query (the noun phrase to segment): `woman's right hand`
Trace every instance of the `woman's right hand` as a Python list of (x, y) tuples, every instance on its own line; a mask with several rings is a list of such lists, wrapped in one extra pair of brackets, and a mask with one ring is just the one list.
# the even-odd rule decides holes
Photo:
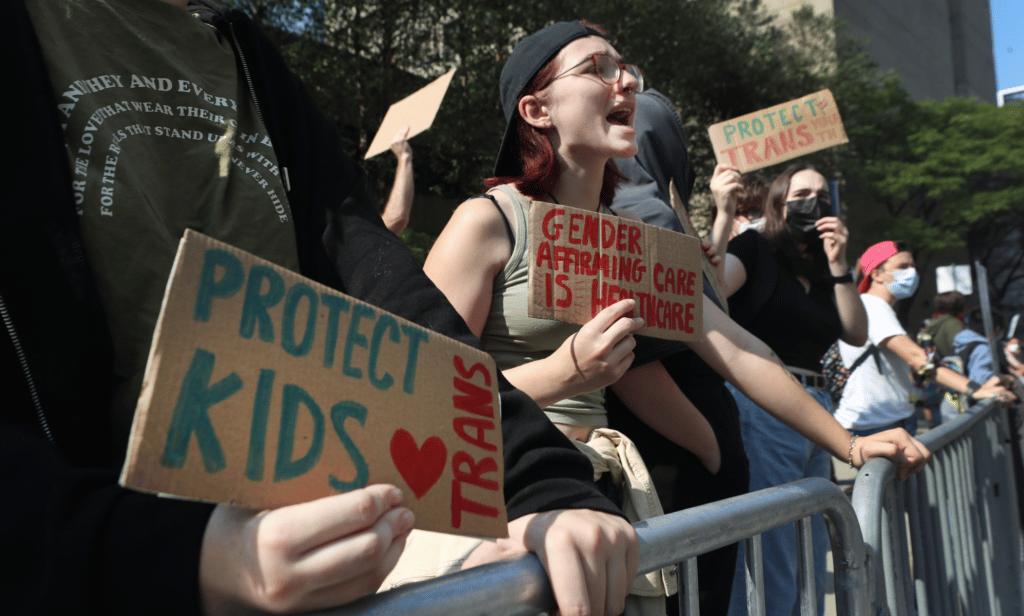
[(376, 591), (398, 560), (413, 523), (413, 514), (402, 505), (403, 493), (395, 486), (381, 484), (269, 511), (258, 511), (218, 504), (211, 517), (203, 539), (200, 563), (200, 587), (206, 615), (298, 612), (336, 607)]
[(974, 392), (970, 397), (976, 400), (980, 400), (988, 398), (997, 398), (1000, 402), (1011, 403), (1017, 399), (1014, 393), (1007, 389), (1003, 381), (998, 374), (993, 376)]
[(743, 194), (744, 188), (741, 175), (738, 168), (723, 164), (717, 164), (710, 182), (710, 187), (719, 215), (726, 215), (731, 219), (735, 214), (737, 198)]
[(634, 299), (625, 299), (609, 306), (598, 313), (574, 335), (565, 341), (548, 359), (556, 363), (563, 374), (568, 391), (564, 397), (569, 397), (603, 388), (615, 382), (627, 371), (635, 357), (632, 352), (636, 345), (632, 334), (644, 325), (643, 319), (628, 316), (637, 305)]

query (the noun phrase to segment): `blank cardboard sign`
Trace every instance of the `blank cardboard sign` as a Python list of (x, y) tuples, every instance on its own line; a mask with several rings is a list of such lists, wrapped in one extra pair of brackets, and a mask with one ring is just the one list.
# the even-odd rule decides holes
[(120, 483), (139, 490), (260, 509), (299, 503), (381, 482), (400, 486), (420, 529), (487, 537), (508, 535), (503, 493), (503, 460), (496, 367), (490, 356), (194, 231), (187, 231), (179, 247), (155, 333)]
[(408, 139), (426, 130), (432, 125), (455, 71), (452, 70), (404, 99), (391, 105), (363, 159), (368, 159), (388, 149), (393, 138), (404, 125), (408, 124), (410, 128)]
[(832, 93), (827, 89), (794, 100), (711, 126), (708, 131), (718, 163), (732, 165), (744, 173), (780, 163), (813, 152), (849, 142)]
[(584, 324), (602, 309), (622, 299), (633, 298), (638, 302), (633, 316), (645, 318), (645, 326), (636, 332), (644, 335), (675, 340), (691, 340), (699, 337), (702, 327), (702, 284), (699, 240), (680, 233), (620, 217), (547, 203), (534, 201), (530, 205), (529, 236), (529, 289), (528, 316)]

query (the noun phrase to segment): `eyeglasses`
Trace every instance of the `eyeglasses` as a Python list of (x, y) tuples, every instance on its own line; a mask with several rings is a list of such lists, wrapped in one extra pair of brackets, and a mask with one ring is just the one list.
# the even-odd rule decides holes
[(616, 85), (620, 80), (624, 71), (633, 76), (637, 82), (635, 93), (641, 93), (644, 89), (644, 78), (641, 69), (633, 64), (624, 64), (607, 54), (594, 54), (577, 64), (567, 69), (552, 79), (557, 79), (565, 75), (574, 69), (588, 62), (592, 62), (596, 73), (603, 83), (610, 85)]

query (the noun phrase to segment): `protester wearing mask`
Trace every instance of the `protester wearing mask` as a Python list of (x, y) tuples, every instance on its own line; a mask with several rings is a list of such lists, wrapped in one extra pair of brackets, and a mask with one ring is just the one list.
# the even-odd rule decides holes
[(860, 259), (858, 290), (869, 320), (868, 343), (862, 346), (854, 346), (841, 341), (839, 346), (844, 364), (850, 369), (865, 352), (873, 355), (851, 371), (836, 413), (837, 420), (853, 434), (863, 436), (900, 426), (912, 434), (916, 428), (913, 397), (917, 391), (912, 374), (917, 374), (919, 378), (933, 378), (938, 384), (976, 400), (993, 397), (1010, 403), (1016, 397), (1002, 385), (997, 375), (980, 384), (944, 366), (937, 367), (930, 362), (927, 353), (909, 337), (897, 318), (894, 308), (897, 301), (911, 297), (917, 290), (919, 279), (912, 254), (903, 242), (883, 241), (868, 248)]
[[(868, 320), (853, 283), (846, 257), (848, 231), (841, 220), (832, 215), (829, 187), (823, 175), (808, 165), (791, 165), (771, 184), (767, 198), (757, 207), (762, 213), (758, 230), (745, 230), (730, 241), (725, 266), (725, 291), (729, 298), (730, 315), (741, 325), (769, 345), (813, 398), (830, 412), (833, 405), (820, 374), (819, 359), (838, 338), (854, 344), (866, 341)], [(750, 462), (750, 491), (767, 488), (809, 477), (830, 477), (830, 454), (791, 429), (735, 388), (730, 388), (739, 409), (743, 442)], [(800, 613), (797, 544), (794, 524), (762, 534), (766, 612), (771, 616), (794, 616)], [(822, 516), (813, 516), (812, 527), (817, 613), (823, 613), (827, 534)], [(742, 185), (727, 168), (713, 177), (711, 187), (721, 217), (731, 216), (728, 200), (756, 192), (737, 188)], [(742, 554), (737, 561), (730, 604), (730, 615), (745, 614), (745, 580)]]

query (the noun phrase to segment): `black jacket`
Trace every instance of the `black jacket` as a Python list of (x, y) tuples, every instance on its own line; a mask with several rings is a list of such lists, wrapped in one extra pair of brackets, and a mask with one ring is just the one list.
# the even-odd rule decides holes
[[(198, 614), (198, 554), (211, 505), (151, 497), (117, 487), (125, 444), (111, 442), (107, 428), (111, 387), (111, 336), (83, 247), (72, 198), (69, 167), (51, 86), (23, 0), (0, 0), (0, 48), (7, 63), (5, 94), (0, 100), (8, 126), (5, 143), (15, 162), (3, 165), (0, 205), (0, 465), (0, 554), (8, 565), (1, 584), (4, 613)], [(281, 168), (287, 171), (302, 274), (437, 331), (479, 347), (460, 317), (383, 223), (365, 193), (364, 171), (343, 152), (337, 135), (270, 43), (240, 11), (226, 11), (204, 0), (189, 7), (233, 40), (240, 70), (250, 82)], [(618, 513), (595, 488), (590, 464), (550, 423), (531, 400), (500, 379), (508, 517), (557, 508), (585, 508)]]

